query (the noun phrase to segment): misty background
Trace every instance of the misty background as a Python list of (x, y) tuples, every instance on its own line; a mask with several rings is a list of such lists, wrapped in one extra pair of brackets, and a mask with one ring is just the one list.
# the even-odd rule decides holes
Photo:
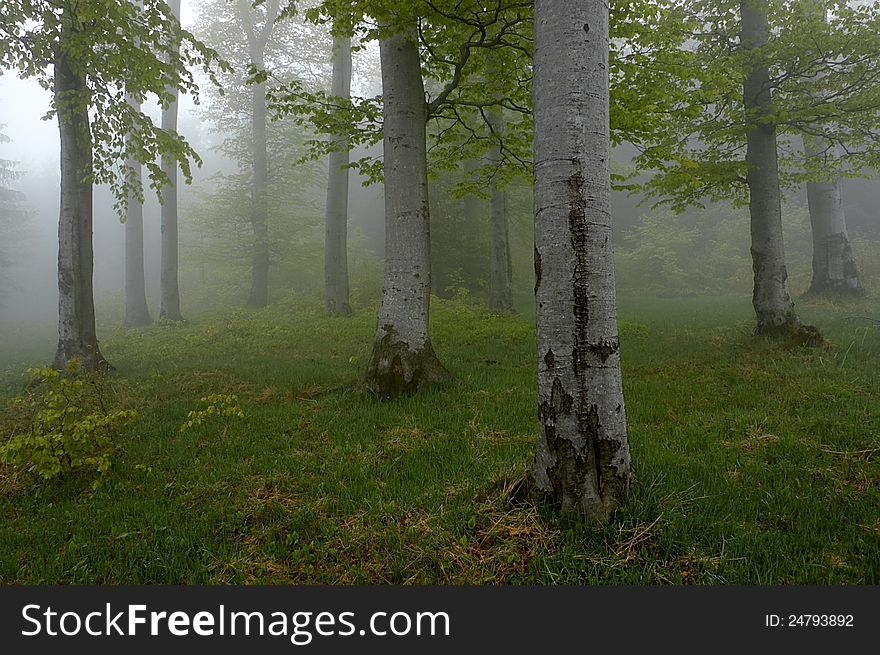
[[(0, 76), (0, 125), (9, 142), (0, 143), (0, 160), (14, 161), (17, 177), (9, 184), (19, 195), (0, 241), (5, 263), (0, 273), (0, 349), (23, 348), (12, 335), (27, 334), (42, 358), (51, 356), (57, 317), (57, 229), (59, 194), (58, 129), (56, 119), (45, 120), (51, 95), (32, 80), (24, 81), (7, 72)], [(250, 229), (247, 212), (247, 161), (236, 160), (223, 145), (228, 135), (216, 119), (224, 107), (203, 77), (201, 106), (184, 94), (180, 102), (180, 130), (201, 156), (205, 164), (193, 168), (193, 184), (180, 184), (180, 284), (184, 316), (243, 304), (249, 283)], [(639, 196), (619, 191), (613, 195), (617, 285), (625, 304), (627, 294), (657, 295), (750, 294), (752, 282), (747, 209), (720, 203), (679, 214), (643, 202)], [(270, 224), (272, 244), (271, 300), (293, 293), (320, 296), (323, 282), (323, 229), (327, 161), (296, 162), (305, 151), (305, 128), (292, 128), (294, 145), (285, 156), (273, 157)], [(450, 192), (457, 174), (444, 173), (431, 181), (433, 288), (438, 296), (478, 300), (485, 298), (488, 277), (487, 202), (474, 198), (455, 198)], [(376, 305), (381, 291), (384, 198), (381, 185), (362, 186), (365, 179), (352, 172), (349, 196), (349, 254), (354, 308)], [(108, 187), (94, 187), (95, 292), (99, 333), (122, 326), (124, 275), (124, 230)], [(844, 208), (857, 261), (869, 292), (880, 279), (879, 218), (880, 182), (869, 178), (844, 181)], [(515, 304), (520, 311), (531, 312), (533, 281), (532, 252), (532, 196), (529, 181), (516, 179), (508, 189), (508, 197)], [(785, 240), (791, 289), (798, 296), (809, 286), (811, 252), (809, 218), (803, 188), (787, 194), (784, 210)], [(144, 211), (145, 266), (149, 307), (158, 306), (160, 241), (159, 204), (154, 191), (146, 189)], [(354, 93), (363, 97), (380, 93), (378, 50), (371, 44), (355, 55)], [(310, 28), (325, 31), (309, 71), (319, 86), (330, 88), (331, 41), (324, 27)], [(226, 56), (221, 43), (210, 43), (199, 20), (202, 3), (184, 3), (182, 23)], [(616, 166), (625, 171), (631, 151), (618, 148)], [(155, 106), (147, 109), (158, 124), (160, 109)], [(355, 151), (352, 162), (368, 153)], [(380, 156), (380, 146), (368, 154)]]

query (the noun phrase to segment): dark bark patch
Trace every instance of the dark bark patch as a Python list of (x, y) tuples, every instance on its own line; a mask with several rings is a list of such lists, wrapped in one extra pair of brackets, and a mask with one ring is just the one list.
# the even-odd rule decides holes
[(535, 284), (535, 293), (537, 293), (539, 287), (541, 282), (542, 270), (542, 262), (540, 253), (535, 246), (534, 253)]
[(555, 357), (553, 353), (552, 349), (548, 349), (547, 353), (545, 354), (544, 361), (548, 369), (554, 368), (555, 364)]
[(821, 333), (815, 326), (801, 324), (794, 316), (793, 319), (781, 324), (773, 324), (769, 323), (759, 324), (755, 331), (756, 336), (774, 340), (785, 346), (794, 348), (803, 347), (821, 347), (827, 344)]
[(603, 363), (612, 355), (618, 352), (619, 346), (618, 342), (615, 340), (603, 340), (596, 343), (588, 344), (587, 348), (591, 353), (600, 359)]

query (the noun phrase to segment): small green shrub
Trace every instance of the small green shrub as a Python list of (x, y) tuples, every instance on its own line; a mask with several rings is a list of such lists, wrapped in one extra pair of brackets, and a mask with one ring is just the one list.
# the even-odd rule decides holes
[[(100, 375), (79, 375), (79, 361), (73, 360), (64, 374), (50, 368), (32, 368), (27, 370), (39, 384), (32, 385), (27, 395), (19, 396), (13, 400), (13, 405), (25, 418), (25, 430), (13, 435), (0, 449), (0, 460), (25, 470), (43, 480), (48, 480), (72, 470), (91, 472), (101, 476), (109, 470), (115, 449), (113, 428), (138, 414), (133, 410), (109, 409), (105, 402), (105, 390)], [(99, 485), (100, 478), (94, 482)]]
[(244, 413), (237, 401), (237, 396), (233, 395), (213, 394), (202, 398), (199, 400), (207, 405), (204, 409), (190, 411), (187, 416), (187, 420), (181, 425), (180, 430), (183, 431), (195, 427), (200, 426), (211, 417), (229, 417), (244, 418)]

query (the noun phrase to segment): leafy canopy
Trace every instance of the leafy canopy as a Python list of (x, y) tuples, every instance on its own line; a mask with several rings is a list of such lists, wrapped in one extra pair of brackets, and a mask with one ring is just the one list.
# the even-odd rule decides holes
[[(859, 176), (866, 168), (880, 168), (880, 23), (880, 2), (853, 4), (837, 0), (766, 0), (771, 37), (766, 47), (744, 48), (740, 38), (740, 0), (685, 0), (677, 12), (661, 15), (657, 29), (662, 32), (686, 29), (689, 37), (675, 54), (680, 60), (673, 68), (659, 59), (647, 59), (648, 66), (660, 66), (675, 74), (676, 92), (666, 120), (654, 126), (654, 136), (643, 139), (639, 168), (658, 172), (646, 186), (649, 192), (667, 199), (677, 209), (723, 198), (745, 200), (745, 152), (747, 131), (758, 125), (773, 125), (777, 131), (781, 184), (791, 187), (806, 180), (841, 175)], [(748, 112), (743, 105), (743, 83), (749, 71), (759, 67), (768, 69), (772, 105)], [(821, 158), (805, 156), (802, 148), (803, 136), (825, 145)]]
[[(163, 153), (178, 163), (187, 181), (191, 181), (190, 161), (201, 163), (199, 156), (182, 136), (155, 126), (150, 117), (126, 101), (126, 94), (139, 104), (154, 96), (164, 108), (173, 101), (172, 89), (191, 94), (198, 103), (198, 87), (190, 70), (200, 67), (216, 85), (216, 71), (230, 68), (213, 49), (207, 47), (182, 27), (163, 0), (144, 0), (135, 4), (129, 0), (91, 0), (84, 2), (69, 0), (4, 0), (0, 23), (0, 68), (12, 70), (21, 78), (35, 78), (47, 91), (53, 88), (52, 65), (63, 47), (75, 75), (85, 78), (85, 92), (63, 100), (89, 109), (93, 158), (91, 182), (109, 184), (115, 195), (117, 211), (123, 216), (129, 192), (143, 201), (143, 189), (133, 170), (123, 163), (130, 158), (146, 166), (152, 187), (157, 191), (169, 181), (157, 161)], [(51, 108), (45, 119), (53, 118), (58, 109), (59, 99), (54, 97)]]

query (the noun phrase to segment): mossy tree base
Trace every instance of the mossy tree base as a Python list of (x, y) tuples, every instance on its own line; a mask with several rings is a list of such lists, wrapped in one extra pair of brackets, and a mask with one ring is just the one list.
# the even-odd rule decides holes
[(348, 302), (344, 301), (338, 301), (327, 299), (325, 302), (325, 313), (330, 316), (350, 316), (354, 313)]
[(410, 395), (427, 385), (444, 383), (452, 381), (452, 376), (438, 359), (428, 339), (422, 348), (414, 350), (406, 342), (399, 339), (393, 327), (385, 325), (383, 336), (375, 342), (363, 382), (365, 388), (378, 397), (387, 399), (403, 395)]
[(863, 297), (866, 293), (859, 279), (842, 280), (822, 279), (818, 280), (814, 278), (810, 287), (803, 296), (811, 298), (823, 297), (833, 299), (837, 299), (858, 298)]
[(795, 316), (780, 324), (768, 323), (759, 323), (755, 331), (756, 336), (770, 339), (796, 347), (821, 347), (826, 343), (820, 331), (814, 326), (801, 324)]
[(603, 479), (606, 484), (600, 499), (584, 498), (575, 498), (549, 490), (540, 488), (530, 472), (512, 484), (508, 492), (508, 500), (514, 505), (533, 504), (539, 506), (551, 507), (560, 516), (582, 521), (590, 521), (600, 525), (605, 524), (623, 503), (627, 494), (636, 483), (636, 478), (630, 467), (623, 476), (613, 475), (613, 480)]
[(111, 370), (112, 367), (102, 354), (97, 345), (85, 345), (72, 341), (61, 340), (58, 344), (52, 367), (63, 372), (73, 360), (78, 360), (83, 370), (90, 372)]

